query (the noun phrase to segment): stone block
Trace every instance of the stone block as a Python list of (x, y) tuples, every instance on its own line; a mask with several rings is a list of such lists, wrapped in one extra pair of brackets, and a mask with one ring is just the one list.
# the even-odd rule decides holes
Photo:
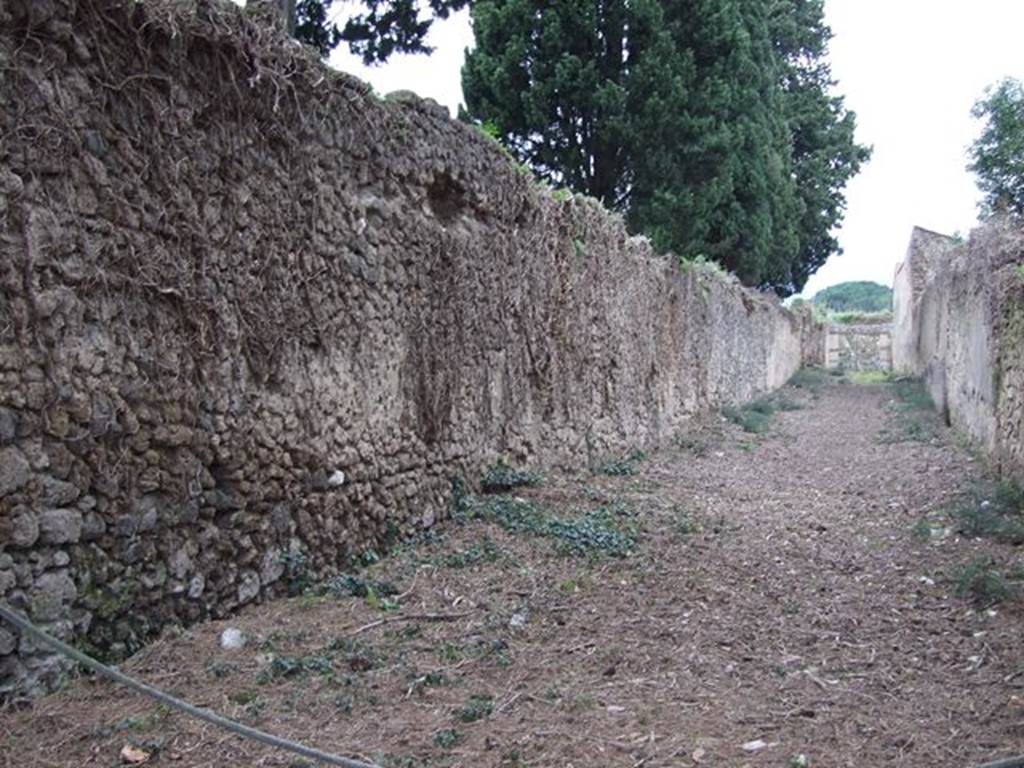
[(0, 497), (11, 494), (23, 488), (28, 482), (31, 476), (31, 468), (24, 454), (16, 448), (12, 447), (0, 449)]
[(40, 535), (40, 528), (37, 515), (28, 506), (20, 505), (13, 510), (10, 518), (8, 536), (8, 541), (12, 547), (21, 548), (28, 548), (35, 544)]
[(76, 509), (59, 508), (43, 510), (39, 516), (40, 541), (47, 544), (58, 544), (77, 543), (81, 539), (83, 524), (83, 518), (81, 512)]
[(31, 615), (34, 620), (41, 622), (54, 621), (60, 619), (77, 596), (77, 588), (66, 570), (45, 573), (37, 579), (29, 594)]

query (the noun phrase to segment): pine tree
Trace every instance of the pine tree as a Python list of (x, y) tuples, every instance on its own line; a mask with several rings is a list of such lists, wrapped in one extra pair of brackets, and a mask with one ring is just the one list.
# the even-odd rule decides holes
[(793, 219), (800, 213), (789, 163), (789, 133), (781, 112), (777, 70), (762, 4), (754, 0), (691, 0), (673, 4), (675, 17), (670, 20), (677, 46), (691, 53), (695, 76), (686, 106), (686, 129), (673, 147), (673, 156), (652, 199), (637, 206), (629, 216), (634, 227), (651, 234), (657, 246), (673, 250), (684, 258), (709, 257), (735, 272), (745, 284), (773, 287), (768, 276), (788, 260), (797, 247)]
[(468, 117), (493, 127), (504, 144), (543, 179), (595, 197), (614, 209), (626, 209), (637, 184), (644, 184), (650, 161), (640, 159), (649, 146), (657, 155), (656, 137), (665, 135), (682, 106), (686, 65), (663, 29), (659, 3), (648, 0), (479, 0), (472, 9), (477, 48), (467, 54), (462, 81)]
[(855, 114), (845, 108), (843, 98), (832, 93), (835, 84), (827, 58), (831, 31), (824, 21), (823, 0), (774, 0), (770, 7), (770, 28), (781, 70), (782, 101), (785, 118), (792, 137), (792, 166), (802, 210), (798, 223), (799, 246), (787, 269), (773, 274), (770, 280), (782, 294), (800, 292), (809, 277), (831, 256), (841, 252), (833, 232), (841, 224), (845, 207), (844, 188), (870, 157), (871, 150), (855, 142)]

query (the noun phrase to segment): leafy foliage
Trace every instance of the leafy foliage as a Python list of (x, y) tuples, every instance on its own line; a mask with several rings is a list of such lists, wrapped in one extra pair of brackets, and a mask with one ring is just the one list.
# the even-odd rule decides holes
[(523, 533), (553, 540), (559, 552), (568, 555), (625, 557), (636, 547), (637, 531), (631, 515), (627, 511), (617, 508), (601, 508), (566, 517), (555, 517), (544, 507), (533, 502), (508, 496), (494, 496), (478, 502), (472, 507), (472, 516), (496, 523), (509, 533)]
[(736, 424), (747, 432), (758, 434), (767, 432), (770, 428), (773, 414), (779, 411), (791, 411), (798, 410), (803, 407), (795, 401), (780, 395), (774, 395), (767, 397), (763, 397), (739, 406), (728, 406), (722, 409), (722, 413), (728, 420)]
[(625, 456), (599, 464), (593, 467), (594, 474), (601, 474), (611, 476), (626, 476), (636, 474), (636, 464), (642, 461), (646, 458), (646, 454), (640, 450), (633, 450)]
[(976, 559), (959, 568), (955, 575), (956, 588), (959, 595), (971, 598), (982, 607), (990, 606), (1008, 599), (1019, 591), (1019, 576), (1008, 576), (994, 566), (990, 560)]
[(934, 402), (922, 382), (916, 379), (897, 379), (892, 385), (893, 400), (888, 404), (889, 417), (886, 425), (879, 434), (879, 441), (883, 443), (914, 442), (930, 443), (938, 438), (941, 425), (941, 419), (935, 408)]
[(536, 473), (516, 470), (500, 461), (488, 469), (481, 481), (481, 488), (484, 493), (504, 493), (519, 487), (533, 487), (541, 484), (542, 478)]
[(1009, 481), (1003, 481), (998, 483), (982, 484), (965, 493), (953, 504), (951, 511), (959, 533), (970, 536), (991, 538), (1015, 545), (1024, 544), (1024, 487)]
[(837, 284), (816, 293), (812, 300), (816, 304), (835, 312), (886, 312), (892, 310), (892, 289), (871, 281), (851, 281)]
[(670, 4), (649, 0), (569, 0), (553, 5), (542, 0), (479, 0), (472, 6), (477, 48), (467, 55), (463, 76), (468, 118), (497, 127), (502, 142), (543, 179), (596, 197), (609, 207), (625, 212), (631, 229), (649, 234), (657, 247), (673, 250), (685, 259), (708, 258), (727, 266), (747, 284), (773, 288), (783, 296), (795, 292), (838, 246), (830, 233), (843, 214), (842, 188), (869, 154), (853, 140), (854, 117), (831, 92), (833, 84), (825, 57), (829, 35), (820, 0), (691, 0)]
[(968, 168), (978, 176), (978, 184), (985, 196), (981, 204), (982, 211), (989, 214), (1003, 209), (1024, 216), (1024, 82), (1011, 78), (1006, 78), (987, 90), (985, 94), (973, 107), (972, 116), (986, 121), (981, 134), (969, 149), (970, 163)]
[[(467, 108), (466, 117), (497, 127), (499, 138), (518, 159), (528, 164), (542, 180), (595, 197), (610, 208), (623, 210), (634, 187), (644, 184), (644, 174), (665, 148), (682, 112), (682, 80), (675, 71), (684, 67), (664, 23), (660, 5), (654, 0), (594, 2), (575, 0), (554, 5), (543, 0), (477, 0), (472, 11), (477, 47), (467, 55), (462, 75)], [(640, 153), (641, 126), (649, 121), (642, 135), (654, 140), (660, 133), (665, 141), (650, 143), (651, 156), (643, 163), (632, 162)]]
[(787, 284), (797, 293), (809, 277), (832, 255), (841, 252), (833, 234), (842, 222), (845, 205), (844, 187), (870, 157), (871, 150), (855, 142), (855, 115), (845, 108), (843, 97), (835, 94), (836, 81), (832, 77), (827, 55), (832, 32), (824, 22), (824, 0), (776, 0), (770, 4), (769, 23), (776, 52), (781, 60), (782, 102), (792, 142), (792, 168), (802, 211), (797, 224), (798, 246), (796, 258), (789, 262), (789, 272), (773, 275), (773, 282)]
[(334, 0), (298, 0), (295, 5), (295, 38), (315, 48), (322, 56), (326, 56), (338, 45), (342, 38), (342, 34), (334, 23), (329, 20), (328, 12)]

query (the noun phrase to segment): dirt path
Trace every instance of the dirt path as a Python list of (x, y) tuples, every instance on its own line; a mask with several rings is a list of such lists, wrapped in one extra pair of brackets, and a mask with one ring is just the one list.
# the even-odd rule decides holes
[[(124, 665), (129, 671), (198, 703), (283, 736), (390, 766), (965, 766), (1024, 751), (1024, 651), (1021, 604), (1011, 599), (988, 609), (957, 593), (954, 575), (963, 564), (983, 555), (1012, 561), (1013, 547), (951, 535), (922, 538), (917, 520), (946, 506), (982, 470), (945, 434), (930, 442), (879, 440), (901, 428), (886, 405), (893, 388), (832, 384), (811, 397), (805, 391), (788, 393), (807, 407), (775, 414), (768, 434), (755, 436), (713, 420), (683, 447), (607, 468), (618, 476), (552, 473), (540, 487), (476, 500), (466, 523), (446, 525), (438, 537), (404, 549), (330, 590), (252, 608), (232, 621), (204, 624), (151, 646)], [(153, 754), (150, 765), (293, 766), (304, 763), (194, 723), (104, 683), (80, 680), (28, 711), (0, 713), (0, 766), (117, 766), (120, 749), (130, 742)], [(229, 653), (218, 648), (219, 632), (234, 625), (250, 636), (247, 648)], [(360, 578), (394, 583), (398, 596), (379, 583), (366, 598)]]

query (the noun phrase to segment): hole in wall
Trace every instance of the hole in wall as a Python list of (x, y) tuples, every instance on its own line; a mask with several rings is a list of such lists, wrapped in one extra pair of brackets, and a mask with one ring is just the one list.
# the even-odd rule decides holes
[(447, 174), (437, 175), (427, 188), (427, 201), (432, 212), (443, 224), (450, 224), (463, 213), (467, 205), (463, 188)]

